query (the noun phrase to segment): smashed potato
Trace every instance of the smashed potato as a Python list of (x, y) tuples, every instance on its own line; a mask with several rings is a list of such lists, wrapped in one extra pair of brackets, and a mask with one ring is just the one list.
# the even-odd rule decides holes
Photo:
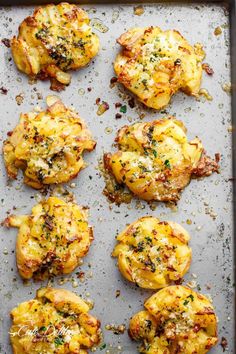
[(50, 4), (35, 10), (33, 15), (25, 19), (20, 25), (18, 37), (14, 37), (11, 41), (11, 48), (14, 60), (18, 69), (30, 76), (32, 76), (43, 79), (51, 78), (53, 83), (60, 89), (60, 85), (68, 85), (71, 79), (70, 75), (65, 71), (78, 69), (88, 64), (91, 59), (96, 55), (99, 49), (99, 39), (92, 31), (87, 13), (75, 5), (65, 3), (61, 3), (57, 5)]
[(170, 117), (150, 122), (140, 122), (129, 126), (125, 126), (119, 130), (116, 140), (119, 149), (117, 152), (104, 155), (104, 163), (106, 171), (113, 175), (119, 185), (126, 185), (130, 191), (142, 199), (149, 201), (172, 201), (176, 202), (179, 199), (181, 190), (189, 183), (192, 176), (209, 176), (212, 172), (218, 171), (218, 167), (219, 154), (216, 154), (216, 161), (211, 159), (205, 155), (201, 141), (197, 138), (188, 142), (186, 134), (186, 129), (181, 121), (176, 120), (174, 117)]
[(114, 69), (120, 82), (128, 89), (135, 94), (142, 103), (151, 108), (160, 109), (164, 107), (169, 103), (171, 96), (179, 90), (184, 91), (187, 95), (197, 96), (200, 88), (202, 73), (202, 61), (205, 55), (201, 45), (197, 43), (193, 48), (178, 31), (173, 30), (163, 31), (158, 27), (149, 27), (147, 28), (134, 28), (121, 35), (117, 41), (122, 47), (122, 52), (116, 58), (114, 65)]
[(195, 292), (188, 288), (183, 286), (170, 286), (161, 290), (149, 298), (144, 305), (146, 310), (138, 313), (131, 318), (129, 332), (132, 339), (144, 342), (140, 348), (140, 353), (151, 354), (171, 354), (175, 353), (192, 354), (206, 354), (217, 342), (217, 319), (212, 305), (208, 299), (204, 296)]
[(166, 286), (173, 281), (179, 281), (189, 268), (191, 260), (191, 250), (188, 245), (189, 235), (183, 227), (174, 222), (162, 222), (157, 218), (150, 216), (146, 216), (132, 223), (122, 232), (117, 237), (118, 243), (115, 248), (112, 255), (118, 259), (118, 266), (123, 276), (130, 281), (135, 283), (140, 287), (152, 289), (158, 289)]
[(92, 151), (96, 147), (96, 142), (92, 139), (91, 134), (82, 120), (72, 109), (66, 108), (57, 96), (48, 96), (47, 101), (48, 109), (39, 113), (33, 112), (21, 114), (19, 123), (12, 132), (8, 132), (8, 139), (4, 141), (3, 151), (5, 163), (8, 175), (12, 178), (16, 179), (19, 169), (22, 169), (24, 173), (24, 182), (34, 188), (39, 189), (45, 185), (57, 183), (64, 183), (75, 177), (84, 166), (84, 162), (82, 156), (84, 150)]
[(93, 229), (88, 225), (87, 216), (87, 210), (72, 202), (66, 202), (56, 197), (51, 197), (46, 200), (41, 202), (33, 207), (31, 215), (23, 215), (19, 216), (11, 215), (5, 221), (5, 225), (19, 228), (16, 246), (16, 252), (17, 266), (20, 274), (24, 279), (28, 279), (32, 277), (39, 279), (43, 279), (48, 276), (71, 273), (80, 263), (81, 258), (86, 255), (93, 240)]
[(46, 288), (42, 288), (37, 291), (36, 298), (22, 303), (11, 311), (11, 315), (13, 322), (10, 331), (10, 338), (14, 354), (67, 354), (71, 353), (84, 354), (88, 353), (88, 349), (99, 343), (101, 334), (99, 320), (89, 314), (89, 306), (79, 297), (70, 291), (62, 289)]

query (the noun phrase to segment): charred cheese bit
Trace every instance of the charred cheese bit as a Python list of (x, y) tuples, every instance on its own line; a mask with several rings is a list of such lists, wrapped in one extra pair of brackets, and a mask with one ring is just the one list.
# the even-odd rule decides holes
[(43, 79), (49, 77), (64, 85), (70, 84), (70, 75), (65, 71), (70, 70), (76, 70), (88, 64), (91, 59), (96, 55), (99, 49), (99, 40), (96, 34), (93, 33), (87, 13), (75, 5), (65, 3), (61, 3), (57, 5), (50, 4), (35, 10), (32, 16), (26, 18), (21, 24), (19, 28), (19, 34), (11, 40), (11, 47), (14, 60), (18, 69), (30, 76), (36, 76)]
[(17, 266), (20, 274), (24, 279), (28, 279), (32, 277), (40, 279), (54, 275), (65, 274), (71, 273), (80, 263), (81, 258), (86, 255), (93, 240), (93, 229), (88, 225), (87, 216), (87, 210), (72, 202), (66, 202), (56, 197), (51, 197), (46, 200), (41, 202), (33, 207), (31, 215), (23, 215), (19, 216), (11, 215), (5, 221), (5, 225), (19, 228), (16, 246), (16, 250)]
[(197, 138), (189, 142), (186, 135), (186, 129), (181, 121), (176, 120), (174, 117), (170, 117), (150, 122), (143, 122), (124, 127), (119, 130), (116, 140), (119, 150), (112, 154), (104, 154), (104, 164), (107, 171), (114, 176), (118, 184), (127, 186), (132, 193), (143, 199), (149, 201), (176, 201), (179, 199), (181, 190), (190, 182), (192, 175), (201, 176), (208, 176), (214, 171), (218, 171), (218, 161), (213, 160), (205, 155), (201, 141)]
[(13, 323), (10, 329), (10, 338), (14, 354), (67, 354), (71, 353), (84, 354), (88, 353), (88, 349), (99, 343), (101, 335), (99, 320), (89, 314), (89, 306), (79, 297), (68, 290), (51, 288), (42, 288), (37, 291), (36, 298), (20, 304), (11, 311), (11, 315)]
[(179, 90), (183, 90), (186, 94), (195, 96), (199, 93), (202, 75), (202, 61), (205, 55), (201, 45), (197, 43), (193, 48), (178, 31), (174, 30), (163, 31), (158, 27), (150, 27), (148, 28), (134, 28), (121, 35), (117, 41), (122, 47), (122, 51), (116, 58), (114, 65), (114, 69), (120, 82), (127, 88), (137, 96), (139, 100), (149, 107), (157, 109), (163, 108), (169, 103), (171, 96)]
[(129, 332), (132, 339), (144, 342), (140, 348), (140, 353), (147, 354), (171, 354), (175, 353), (192, 354), (205, 354), (218, 342), (217, 331), (217, 319), (211, 302), (204, 296), (195, 292), (188, 288), (183, 286), (170, 286), (161, 290), (149, 298), (144, 305), (146, 310), (138, 313), (131, 318)]
[(169, 285), (172, 281), (176, 281), (180, 280), (189, 268), (191, 260), (191, 250), (188, 245), (189, 235), (179, 224), (172, 222), (162, 222), (158, 219), (151, 216), (143, 217), (132, 223), (122, 232), (117, 237), (118, 243), (115, 248), (112, 255), (118, 259), (118, 267), (124, 277), (130, 281), (135, 283), (140, 287), (152, 289), (158, 289)]
[(19, 123), (4, 142), (3, 150), (5, 163), (8, 175), (12, 178), (16, 179), (19, 169), (22, 169), (24, 173), (24, 182), (34, 188), (39, 189), (45, 185), (57, 183), (64, 183), (75, 177), (84, 166), (84, 162), (82, 156), (84, 150), (92, 151), (96, 147), (96, 142), (92, 139), (91, 134), (82, 120), (72, 109), (66, 108), (57, 96), (48, 96), (47, 99), (48, 110), (38, 113), (33, 112), (21, 114)]

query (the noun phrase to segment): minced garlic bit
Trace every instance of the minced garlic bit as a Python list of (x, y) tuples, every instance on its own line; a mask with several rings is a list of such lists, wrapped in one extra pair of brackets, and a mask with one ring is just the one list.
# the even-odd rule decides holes
[(101, 20), (97, 18), (93, 18), (90, 23), (92, 27), (102, 33), (106, 33), (109, 29), (110, 28), (106, 26)]
[(205, 100), (212, 101), (213, 99), (213, 98), (209, 93), (207, 89), (203, 88), (202, 87), (199, 91), (198, 95), (199, 93), (199, 95), (204, 97), (205, 98), (207, 99)]
[(101, 115), (105, 113), (109, 108), (109, 104), (107, 102), (103, 101), (102, 102), (102, 103), (98, 105), (97, 114), (98, 115), (100, 116)]
[(220, 26), (217, 26), (214, 31), (214, 35), (217, 36), (222, 34), (222, 30)]
[(225, 91), (229, 96), (230, 94), (232, 89), (231, 82), (227, 82), (227, 83), (222, 84), (222, 88), (224, 92)]
[(105, 329), (113, 332), (113, 333), (118, 335), (119, 334), (124, 334), (124, 333), (126, 329), (126, 328), (125, 324), (116, 325), (112, 324), (107, 324), (105, 327)]
[(23, 103), (24, 99), (24, 95), (25, 94), (22, 93), (18, 94), (15, 98), (15, 99), (17, 103), (17, 105), (21, 105)]
[(141, 5), (134, 7), (134, 14), (140, 16), (144, 13), (144, 7)]
[(118, 10), (114, 10), (112, 14), (112, 21), (110, 22), (114, 23), (115, 23), (115, 22), (119, 17), (119, 11)]

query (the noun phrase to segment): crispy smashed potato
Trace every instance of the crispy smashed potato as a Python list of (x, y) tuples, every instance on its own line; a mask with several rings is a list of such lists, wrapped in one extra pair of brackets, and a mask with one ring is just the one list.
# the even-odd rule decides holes
[(218, 167), (219, 154), (216, 155), (216, 161), (211, 159), (205, 155), (201, 141), (197, 138), (188, 142), (186, 134), (186, 129), (181, 121), (176, 120), (174, 117), (170, 117), (150, 122), (143, 122), (124, 127), (119, 130), (116, 140), (119, 149), (117, 152), (104, 155), (104, 163), (106, 170), (114, 176), (118, 184), (125, 185), (136, 195), (142, 199), (149, 201), (172, 201), (176, 202), (179, 199), (181, 190), (189, 183), (192, 176), (209, 176), (212, 172), (218, 171)]
[(10, 338), (14, 354), (67, 354), (71, 353), (84, 354), (88, 354), (87, 350), (100, 342), (101, 333), (99, 320), (89, 314), (89, 306), (79, 297), (70, 291), (62, 289), (46, 288), (42, 288), (37, 291), (36, 298), (22, 303), (11, 311), (11, 315), (13, 322), (10, 332)]
[(11, 215), (5, 221), (5, 225), (19, 228), (19, 231), (16, 246), (16, 250), (17, 266), (20, 274), (25, 280), (33, 277), (37, 279), (43, 279), (50, 276), (71, 273), (80, 263), (81, 258), (86, 255), (93, 240), (93, 229), (88, 225), (87, 216), (87, 210), (71, 202), (66, 202), (56, 197), (51, 197), (46, 200), (41, 202), (33, 207), (31, 215), (23, 215), (19, 216)]
[(217, 319), (212, 305), (208, 299), (204, 296), (195, 292), (188, 288), (183, 286), (170, 286), (161, 290), (149, 298), (144, 305), (146, 310), (138, 313), (131, 318), (129, 332), (132, 339), (144, 342), (140, 348), (140, 353), (147, 354), (171, 354), (175, 353), (192, 354), (206, 354), (217, 342)]
[(57, 5), (50, 4), (35, 10), (33, 15), (25, 19), (20, 25), (18, 37), (14, 37), (11, 41), (11, 47), (14, 60), (18, 69), (30, 76), (43, 79), (50, 78), (59, 84), (58, 89), (60, 89), (60, 85), (68, 85), (72, 77), (65, 71), (78, 69), (88, 64), (91, 59), (96, 55), (99, 49), (99, 39), (92, 31), (87, 13), (75, 5), (65, 3), (61, 3)]
[(140, 287), (152, 289), (158, 289), (166, 286), (173, 281), (179, 281), (188, 270), (190, 265), (192, 252), (188, 245), (189, 235), (183, 227), (174, 222), (162, 222), (156, 218), (151, 216), (147, 216), (141, 218), (127, 226), (126, 229), (117, 236), (118, 243), (115, 248), (112, 255), (118, 259), (118, 266), (123, 276), (130, 281), (135, 283)]
[(64, 105), (57, 96), (48, 96), (47, 101), (48, 109), (39, 113), (33, 112), (21, 114), (19, 123), (13, 131), (7, 134), (10, 136), (4, 142), (3, 150), (5, 163), (8, 175), (12, 178), (16, 179), (19, 169), (22, 169), (24, 173), (24, 182), (34, 188), (39, 189), (46, 185), (57, 183), (64, 183), (75, 177), (84, 166), (84, 162), (82, 156), (84, 150), (92, 151), (96, 147), (96, 142), (92, 139), (91, 134), (82, 120), (75, 111), (64, 106)]
[(193, 48), (178, 31), (173, 30), (163, 31), (158, 27), (150, 27), (148, 28), (134, 28), (121, 35), (117, 41), (122, 47), (122, 52), (116, 58), (114, 65), (114, 69), (120, 82), (127, 88), (137, 96), (139, 100), (147, 106), (152, 108), (159, 109), (163, 108), (169, 103), (171, 96), (179, 90), (184, 91), (187, 95), (197, 96), (200, 88), (202, 73), (202, 61), (205, 55), (201, 45), (197, 43)]

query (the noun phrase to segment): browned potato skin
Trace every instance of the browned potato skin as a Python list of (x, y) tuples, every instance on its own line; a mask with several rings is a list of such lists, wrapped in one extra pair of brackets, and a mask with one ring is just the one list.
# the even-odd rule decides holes
[(96, 143), (92, 138), (90, 131), (86, 127), (85, 123), (76, 112), (66, 107), (57, 96), (48, 96), (47, 101), (48, 109), (39, 113), (32, 112), (21, 114), (19, 123), (12, 132), (8, 133), (8, 138), (4, 141), (3, 148), (3, 152), (5, 164), (9, 177), (16, 179), (19, 169), (23, 170), (24, 176), (24, 182), (35, 189), (41, 189), (46, 185), (53, 184), (64, 183), (76, 177), (80, 170), (85, 167), (82, 155), (84, 150), (92, 151), (95, 147)]
[(118, 81), (137, 96), (139, 100), (147, 106), (156, 109), (160, 109), (164, 107), (169, 103), (171, 96), (179, 90), (183, 91), (189, 95), (197, 96), (200, 88), (202, 73), (202, 68), (201, 63), (205, 54), (200, 44), (196, 44), (193, 48), (178, 31), (174, 30), (163, 31), (158, 27), (149, 27), (147, 28), (133, 28), (121, 35), (117, 41), (122, 47), (122, 51), (116, 58), (114, 65), (114, 69), (117, 75)]
[[(79, 297), (70, 291), (63, 289), (57, 289), (56, 288), (42, 288), (37, 291), (36, 298), (20, 304), (11, 311), (11, 315), (13, 323), (10, 329), (10, 338), (14, 354), (88, 354), (87, 350), (100, 342), (101, 335), (100, 326), (100, 321), (89, 314), (89, 306)], [(35, 334), (29, 334), (32, 330), (36, 330)]]
[(161, 290), (149, 298), (144, 305), (146, 310), (140, 312), (133, 316), (130, 321), (129, 333), (132, 339), (143, 342), (140, 348), (140, 353), (147, 354), (171, 354), (175, 353), (192, 354), (205, 354), (218, 342), (217, 331), (217, 319), (211, 302), (204, 296), (195, 292), (187, 287), (181, 286), (170, 286)]
[(38, 280), (41, 280), (51, 276), (71, 273), (80, 263), (81, 258), (86, 255), (93, 240), (93, 229), (88, 225), (87, 216), (87, 210), (72, 202), (66, 202), (56, 197), (51, 197), (43, 201), (33, 207), (31, 215), (23, 215), (19, 216), (11, 215), (5, 221), (6, 226), (18, 227), (19, 229), (16, 245), (16, 251), (17, 267), (22, 278), (29, 279), (33, 277)]
[(192, 177), (209, 176), (214, 171), (218, 172), (219, 167), (218, 162), (206, 156), (201, 141), (197, 138), (191, 141), (187, 141), (186, 128), (182, 122), (173, 117), (168, 117), (159, 120), (155, 120), (151, 122), (140, 122), (129, 126), (125, 126), (119, 130), (116, 140), (118, 147), (117, 152), (104, 155), (104, 164), (107, 171), (114, 176), (118, 184), (126, 185), (133, 194), (147, 201), (152, 201), (177, 202), (180, 197), (180, 193), (189, 183)]
[(190, 237), (186, 230), (180, 225), (174, 222), (162, 222), (157, 218), (150, 216), (145, 216), (128, 225), (117, 237), (118, 242), (113, 251), (112, 255), (117, 258), (119, 270), (126, 279), (137, 284), (138, 286), (149, 289), (160, 289), (170, 284), (171, 282), (180, 280), (188, 270), (190, 266), (192, 253), (188, 245)]
[(42, 79), (50, 78), (63, 85), (68, 85), (70, 82), (70, 75), (65, 71), (70, 70), (76, 70), (88, 64), (91, 59), (96, 55), (99, 49), (99, 40), (96, 34), (93, 33), (89, 23), (89, 19), (87, 13), (75, 5), (67, 3), (61, 3), (57, 5), (50, 4), (36, 9), (32, 16), (26, 18), (21, 24), (19, 28), (19, 34), (11, 40), (11, 46), (13, 57), (18, 69), (30, 76), (36, 76)]

